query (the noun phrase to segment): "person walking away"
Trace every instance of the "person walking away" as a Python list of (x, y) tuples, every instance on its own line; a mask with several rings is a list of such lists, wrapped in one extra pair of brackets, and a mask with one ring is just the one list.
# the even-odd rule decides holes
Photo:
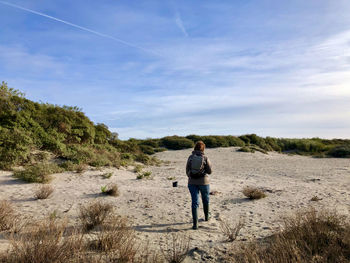
[(211, 164), (208, 157), (204, 155), (205, 146), (204, 142), (198, 141), (195, 145), (194, 150), (188, 158), (186, 166), (186, 173), (188, 177), (188, 185), (189, 191), (191, 195), (192, 204), (191, 204), (193, 223), (193, 229), (198, 229), (198, 215), (199, 199), (198, 197), (200, 192), (202, 200), (204, 213), (206, 222), (210, 219), (209, 206), (209, 195), (210, 191), (209, 184), (209, 177), (208, 175), (212, 173), (212, 169)]

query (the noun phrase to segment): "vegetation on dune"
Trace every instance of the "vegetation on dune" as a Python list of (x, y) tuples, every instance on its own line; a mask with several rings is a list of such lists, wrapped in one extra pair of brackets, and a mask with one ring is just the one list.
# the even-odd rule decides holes
[(261, 151), (259, 152), (275, 151), (323, 157), (350, 157), (350, 140), (342, 140), (338, 139), (326, 140), (318, 138), (306, 139), (290, 139), (265, 137), (260, 137), (255, 134), (251, 134), (239, 136), (209, 136), (189, 135), (185, 137), (179, 136), (169, 136), (158, 139), (147, 139), (143, 140), (131, 139), (125, 141), (119, 140), (117, 134), (111, 132), (105, 124), (94, 124), (78, 107), (64, 106), (33, 102), (25, 98), (22, 92), (8, 87), (3, 81), (0, 87), (0, 169), (10, 169), (14, 166), (21, 165), (34, 165), (41, 161), (47, 161), (48, 155), (53, 155), (57, 158), (61, 158), (64, 162), (60, 166), (65, 169), (82, 172), (87, 165), (96, 167), (109, 166), (126, 166), (136, 161), (149, 165), (156, 165), (160, 162), (149, 155), (166, 150), (176, 150), (193, 148), (195, 142), (202, 140), (208, 148), (240, 146), (242, 151), (247, 152)]
[(275, 234), (267, 240), (266, 244), (260, 243), (256, 241), (235, 249), (228, 254), (227, 262), (247, 263), (260, 262), (264, 263), (271, 262), (297, 262), (301, 263), (312, 262), (318, 262), (322, 263), (331, 262), (350, 262), (350, 227), (348, 219), (334, 212), (309, 210), (309, 211), (298, 212), (294, 217), (285, 220), (284, 230)]

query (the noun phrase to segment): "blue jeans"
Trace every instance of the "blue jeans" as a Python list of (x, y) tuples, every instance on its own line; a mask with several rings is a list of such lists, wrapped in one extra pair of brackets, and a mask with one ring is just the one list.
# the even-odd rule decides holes
[(188, 187), (191, 195), (192, 203), (192, 209), (194, 209), (198, 208), (199, 204), (198, 196), (200, 191), (201, 194), (203, 205), (209, 204), (209, 194), (210, 192), (209, 185), (197, 185), (189, 184)]

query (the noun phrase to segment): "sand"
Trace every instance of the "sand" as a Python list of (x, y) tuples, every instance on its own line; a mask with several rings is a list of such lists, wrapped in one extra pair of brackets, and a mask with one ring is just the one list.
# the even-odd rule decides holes
[[(0, 200), (7, 200), (11, 201), (21, 217), (38, 219), (54, 213), (63, 218), (67, 217), (72, 223), (76, 223), (79, 207), (96, 199), (108, 202), (115, 206), (117, 213), (128, 216), (133, 223), (139, 239), (150, 242), (156, 248), (165, 241), (165, 232), (176, 231), (189, 235), (191, 252), (185, 261), (190, 262), (203, 260), (216, 262), (232, 244), (225, 241), (225, 236), (220, 232), (219, 220), (223, 219), (235, 223), (242, 219), (245, 224), (238, 237), (236, 243), (267, 237), (283, 226), (283, 218), (294, 214), (297, 210), (312, 207), (334, 209), (344, 215), (350, 215), (350, 159), (320, 158), (280, 154), (272, 152), (268, 154), (238, 152), (236, 147), (227, 148), (207, 149), (206, 154), (213, 163), (213, 173), (210, 177), (210, 188), (217, 193), (210, 196), (210, 204), (212, 219), (208, 222), (203, 221), (202, 205), (200, 208), (199, 230), (191, 230), (191, 203), (185, 172), (185, 163), (192, 150), (168, 151), (156, 154), (158, 158), (166, 162), (158, 167), (145, 167), (143, 171), (151, 171), (153, 179), (137, 180), (132, 167), (120, 169), (109, 168), (101, 170), (91, 169), (81, 174), (68, 172), (54, 175), (54, 179), (51, 183), (55, 190), (51, 198), (44, 200), (35, 200), (34, 192), (39, 185), (25, 183), (13, 178), (11, 172), (0, 171)], [(252, 201), (244, 197), (241, 191), (246, 186), (253, 186), (266, 190), (267, 198)], [(105, 196), (100, 194), (102, 186), (110, 183), (117, 183), (121, 193), (118, 197)], [(3, 234), (0, 237), (0, 249), (7, 249), (8, 243)], [(114, 173), (110, 179), (104, 179), (101, 175), (108, 172)], [(309, 200), (314, 196), (321, 198), (317, 202)], [(173, 180), (178, 182), (178, 187), (172, 187)]]

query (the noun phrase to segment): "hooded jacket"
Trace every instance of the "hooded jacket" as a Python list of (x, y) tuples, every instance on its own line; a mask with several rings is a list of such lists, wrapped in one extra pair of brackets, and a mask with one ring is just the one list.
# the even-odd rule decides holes
[[(208, 174), (211, 174), (212, 172), (211, 162), (210, 161), (208, 157), (204, 155), (204, 153), (200, 151), (193, 151), (191, 155), (188, 158), (186, 166), (186, 173), (188, 177), (188, 184), (199, 185), (208, 185), (209, 183), (209, 178)], [(204, 159), (204, 176), (199, 178), (193, 178), (190, 176), (191, 172), (191, 164), (192, 156), (194, 155), (202, 155)]]

